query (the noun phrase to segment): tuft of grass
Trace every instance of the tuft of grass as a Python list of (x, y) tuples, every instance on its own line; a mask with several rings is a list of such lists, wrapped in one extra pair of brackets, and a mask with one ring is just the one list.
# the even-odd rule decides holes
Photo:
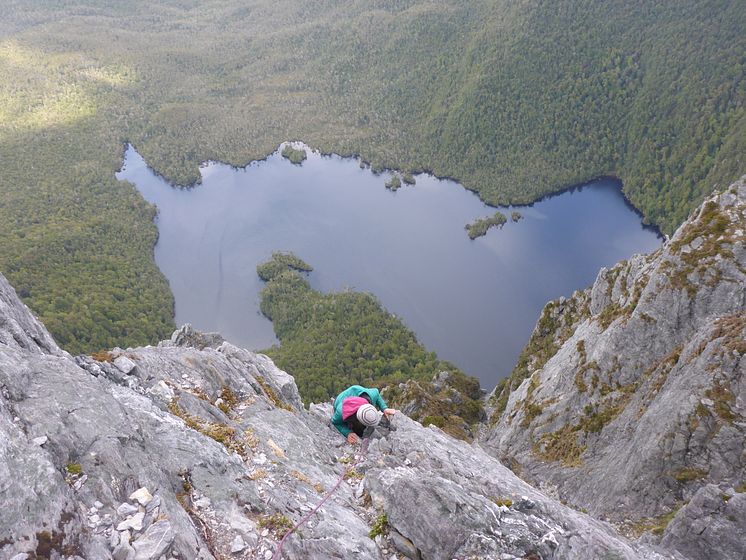
[(111, 351), (107, 350), (102, 350), (100, 351), (91, 353), (91, 357), (95, 360), (99, 362), (112, 362), (116, 357)]
[(707, 470), (696, 468), (687, 467), (671, 473), (674, 479), (680, 483), (684, 483), (703, 479), (707, 476), (708, 472)]
[(82, 468), (80, 463), (69, 463), (66, 467), (67, 472), (71, 475), (76, 476), (82, 474)]
[(296, 470), (291, 470), (289, 474), (294, 478), (311, 486), (313, 486), (313, 484), (310, 478), (306, 475)]
[(262, 529), (266, 528), (270, 530), (275, 538), (281, 538), (288, 531), (294, 527), (293, 523), (286, 515), (279, 513), (274, 513), (276, 514), (267, 515), (260, 517), (258, 525)]
[(182, 419), (187, 425), (187, 426), (220, 443), (230, 451), (235, 452), (241, 456), (246, 458), (247, 452), (246, 446), (247, 442), (243, 439), (236, 438), (236, 429), (232, 427), (222, 424), (207, 422), (199, 418), (189, 414), (179, 406), (177, 397), (169, 404), (168, 409), (170, 413)]
[(733, 423), (736, 418), (736, 413), (734, 413), (731, 407), (735, 404), (735, 396), (727, 385), (722, 383), (717, 383), (711, 388), (705, 391), (705, 395), (713, 401), (716, 414), (722, 419), (729, 423)]
[(493, 497), (492, 500), (496, 505), (503, 507), (503, 506), (508, 508), (512, 507), (513, 503), (512, 499), (506, 498), (499, 498)]
[(534, 453), (540, 458), (548, 461), (559, 462), (564, 466), (569, 467), (578, 467), (582, 465), (582, 461), (581, 457), (587, 446), (578, 443), (578, 434), (579, 428), (567, 425), (560, 429), (552, 433), (543, 434), (535, 446)]
[(292, 412), (293, 408), (288, 404), (282, 401), (272, 387), (261, 377), (256, 377), (257, 382), (258, 382), (269, 399), (276, 407), (284, 409)]
[(267, 478), (268, 474), (266, 470), (260, 468), (249, 474), (247, 476), (250, 480), (254, 481), (262, 479)]
[(230, 414), (233, 410), (238, 405), (239, 401), (238, 397), (236, 395), (228, 386), (224, 386), (221, 391), (220, 396), (222, 402), (217, 407), (226, 414)]
[(632, 522), (628, 522), (623, 525), (622, 531), (627, 537), (636, 539), (640, 537), (643, 533), (650, 532), (658, 536), (662, 535), (665, 531), (667, 527), (676, 515), (684, 503), (680, 503), (669, 512), (656, 517), (645, 518)]
[(374, 540), (378, 535), (383, 535), (386, 533), (388, 526), (388, 519), (386, 513), (381, 513), (375, 520), (371, 529), (369, 533), (369, 537)]
[(345, 473), (344, 478), (346, 480), (355, 479), (353, 480), (358, 480), (363, 479), (364, 475), (355, 469), (351, 468)]
[(181, 490), (176, 493), (176, 498), (178, 502), (185, 510), (189, 511), (191, 508), (191, 499), (194, 489), (190, 479), (190, 473), (187, 471), (181, 471), (180, 475), (182, 482)]
[(531, 402), (525, 406), (525, 414), (522, 423), (521, 422), (522, 427), (528, 427), (533, 420), (537, 417), (540, 416), (543, 411), (543, 409), (541, 405)]

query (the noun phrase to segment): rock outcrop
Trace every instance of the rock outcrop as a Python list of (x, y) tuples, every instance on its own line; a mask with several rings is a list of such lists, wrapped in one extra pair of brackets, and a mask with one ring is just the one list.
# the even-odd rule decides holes
[(294, 380), (265, 357), (238, 348), (213, 335), (200, 335), (187, 326), (157, 347), (136, 348), (74, 358), (59, 349), (0, 276), (0, 559), (69, 558), (132, 560), (247, 558), (271, 559), (281, 536), (316, 506), (344, 475), (337, 491), (299, 531), (288, 538), (280, 555), (287, 559), (372, 558), (376, 559), (647, 558), (679, 558), (619, 536), (609, 525), (563, 505), (526, 484), (479, 447), (451, 438), (435, 427), (424, 427), (400, 413), (388, 427), (378, 427), (365, 453), (349, 444), (329, 426), (330, 404), (302, 407)]
[(662, 536), (661, 543), (692, 558), (745, 558), (746, 552), (746, 375), (746, 184), (744, 179), (708, 199), (660, 250), (648, 256), (636, 256), (609, 269), (601, 270), (592, 288), (548, 304), (511, 379), (493, 397), (495, 425), (482, 443), (528, 479), (555, 489), (562, 499), (597, 516), (620, 523), (631, 535), (649, 531)]

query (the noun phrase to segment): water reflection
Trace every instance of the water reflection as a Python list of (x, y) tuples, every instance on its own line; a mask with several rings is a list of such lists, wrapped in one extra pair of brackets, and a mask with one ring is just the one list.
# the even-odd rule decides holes
[(388, 175), (376, 176), (353, 160), (311, 153), (302, 166), (295, 166), (277, 154), (241, 169), (211, 162), (202, 168), (202, 186), (187, 190), (173, 188), (151, 171), (133, 148), (129, 148), (119, 178), (133, 182), (147, 200), (157, 205), (159, 234), (155, 260), (168, 279), (175, 297), (177, 325), (189, 321), (201, 330), (216, 330), (238, 345), (258, 350), (276, 342), (270, 322), (261, 316), (257, 307), (262, 286), (254, 267), (276, 250), (291, 250), (315, 267), (310, 283), (322, 292), (349, 288), (373, 292), (388, 310), (401, 317), (427, 347), (480, 379), (488, 389), (510, 372), (546, 301), (590, 285), (599, 269), (635, 254), (656, 249), (661, 241), (652, 230), (643, 228), (639, 216), (626, 204), (617, 184), (606, 179), (519, 209), (524, 218), (471, 242), (463, 225), (495, 212), (455, 182), (419, 174), (416, 185), (391, 192), (383, 187)]

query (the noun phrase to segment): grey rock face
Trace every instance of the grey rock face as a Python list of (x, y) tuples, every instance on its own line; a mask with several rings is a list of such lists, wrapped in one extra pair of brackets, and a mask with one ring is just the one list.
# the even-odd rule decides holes
[(481, 449), (453, 439), (434, 427), (426, 429), (401, 414), (394, 419), (391, 431), (386, 437), (372, 441), (366, 466), (364, 483), (374, 505), (386, 513), (390, 525), (415, 546), (423, 558), (441, 559), (460, 558), (498, 559), (507, 554), (521, 559), (533, 554), (540, 558), (667, 558), (647, 548), (634, 546), (616, 534), (611, 527), (558, 503), (534, 489)]
[[(378, 428), (366, 454), (351, 446), (329, 425), (330, 405), (316, 405), (303, 409), (294, 381), (267, 359), (209, 336), (211, 343), (194, 333), (154, 348), (113, 349), (108, 363), (83, 356), (73, 359), (60, 350), (0, 277), (0, 299), (4, 303), (0, 334), (0, 518), (0, 559), (20, 557), (150, 559), (271, 558), (281, 536), (319, 503), (327, 491), (339, 484), (335, 493), (305, 525), (288, 539), (282, 553), (284, 559), (390, 558), (403, 549), (413, 558), (505, 558), (534, 552), (544, 558), (576, 558), (607, 554), (617, 558), (667, 558), (648, 546), (631, 544), (609, 526), (562, 505), (527, 485), (483, 450), (452, 439), (436, 429), (426, 429), (400, 414), (390, 429)], [(390, 530), (372, 539), (369, 531), (386, 513)], [(33, 441), (43, 435), (47, 438), (42, 448)], [(124, 357), (135, 366), (121, 369)]]
[[(663, 536), (663, 543), (695, 558), (740, 558), (737, 548), (728, 549), (727, 539), (707, 552), (694, 550), (680, 528), (699, 491), (711, 484), (733, 488), (746, 481), (746, 266), (746, 183), (743, 179), (723, 193), (709, 198), (660, 250), (648, 256), (637, 256), (608, 270), (601, 270), (592, 288), (569, 299), (550, 303), (532, 337), (530, 348), (552, 349), (542, 360), (528, 360), (527, 377), (510, 395), (503, 413), (482, 443), (530, 479), (554, 486), (563, 498), (595, 515), (631, 526), (660, 524), (669, 513), (688, 503)], [(744, 517), (729, 516), (722, 507), (715, 516), (723, 533), (744, 534)]]
[(46, 329), (28, 310), (20, 301), (12, 288), (4, 276), (0, 275), (0, 343), (8, 348), (12, 348), (35, 354), (41, 353), (59, 355), (64, 355)]
[(135, 560), (158, 560), (169, 548), (174, 539), (174, 534), (169, 520), (161, 520), (150, 525), (143, 535), (132, 544), (135, 551)]
[(662, 541), (662, 545), (679, 551), (692, 557), (709, 558), (746, 558), (746, 504), (746, 492), (724, 491), (716, 485), (708, 484), (698, 490), (689, 503), (680, 510), (670, 524)]

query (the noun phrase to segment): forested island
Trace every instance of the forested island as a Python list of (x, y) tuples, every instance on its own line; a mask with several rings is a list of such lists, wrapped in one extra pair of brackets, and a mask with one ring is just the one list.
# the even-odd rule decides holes
[[(505, 215), (498, 211), (492, 216), (475, 220), (474, 222), (465, 226), (469, 236), (472, 240), (485, 235), (490, 228), (495, 227), (501, 228), (507, 221), (507, 219)], [(513, 221), (517, 221), (515, 218)]]
[[(350, 291), (324, 294), (311, 288), (304, 274), (313, 268), (294, 255), (286, 253), (275, 253), (270, 260), (257, 266), (257, 273), (267, 283), (261, 294), (261, 312), (271, 320), (281, 344), (263, 351), (282, 369), (294, 376), (304, 402), (326, 402), (352, 383), (387, 388), (387, 395), (397, 403), (416, 401), (422, 404), (411, 415), (434, 424), (459, 437), (466, 437), (465, 428), (479, 420), (484, 413), (480, 399), (481, 394), (478, 380), (465, 374), (452, 364), (439, 359), (420, 344), (414, 334), (395, 316), (387, 312), (372, 294)], [(463, 396), (458, 401), (449, 398), (453, 387)], [(432, 381), (439, 376), (446, 380), (441, 386), (434, 387)]]
[(238, 167), (267, 155), (288, 139), (298, 139), (323, 152), (359, 156), (375, 170), (396, 169), (453, 177), (492, 205), (528, 203), (546, 194), (600, 175), (621, 178), (627, 198), (653, 223), (669, 234), (714, 187), (722, 188), (743, 172), (746, 143), (745, 81), (746, 13), (739, 2), (655, 1), (633, 11), (624, 3), (582, 3), (572, 0), (518, 6), (508, 2), (403, 2), (384, 5), (350, 2), (318, 9), (311, 0), (279, 5), (268, 0), (125, 5), (120, 2), (32, 4), (8, 0), (0, 29), (0, 268), (68, 351), (77, 352), (155, 342), (173, 330), (173, 299), (151, 256), (157, 233), (151, 209), (133, 188), (114, 180), (126, 143), (131, 142), (158, 172), (179, 186), (199, 182), (201, 162), (222, 161)]

